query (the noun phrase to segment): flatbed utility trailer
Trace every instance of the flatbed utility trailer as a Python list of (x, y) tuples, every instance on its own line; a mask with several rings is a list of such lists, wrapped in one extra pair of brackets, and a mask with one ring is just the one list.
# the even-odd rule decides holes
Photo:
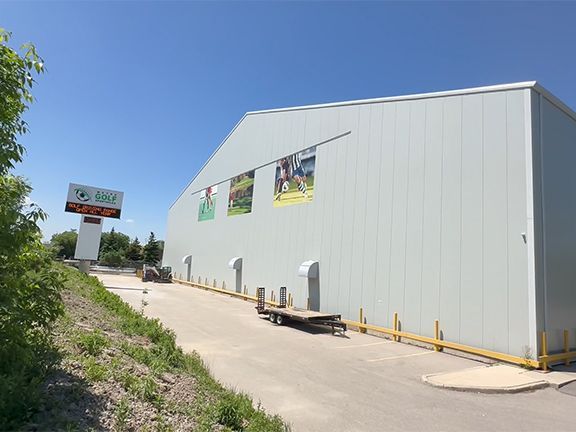
[(278, 307), (266, 307), (265, 292), (265, 287), (258, 287), (257, 294), (257, 304), (256, 308), (259, 315), (268, 315), (268, 319), (273, 323), (282, 325), (288, 321), (296, 321), (310, 324), (330, 326), (334, 335), (336, 329), (343, 333), (347, 330), (346, 323), (341, 321), (341, 315), (337, 314), (328, 314), (299, 308), (287, 307), (286, 300), (286, 287), (280, 287), (280, 301)]

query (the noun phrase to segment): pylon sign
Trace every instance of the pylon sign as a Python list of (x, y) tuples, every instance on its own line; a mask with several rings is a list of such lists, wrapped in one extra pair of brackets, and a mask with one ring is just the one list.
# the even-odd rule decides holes
[(121, 216), (121, 212), (123, 197), (123, 192), (116, 191), (78, 184), (70, 183), (69, 186), (65, 210), (67, 212), (103, 217), (115, 218), (119, 219)]

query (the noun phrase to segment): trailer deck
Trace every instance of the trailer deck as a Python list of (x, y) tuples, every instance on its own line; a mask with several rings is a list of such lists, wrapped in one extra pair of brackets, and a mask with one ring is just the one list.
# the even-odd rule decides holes
[(256, 308), (259, 315), (267, 315), (270, 321), (279, 325), (283, 325), (287, 321), (291, 320), (311, 324), (330, 326), (334, 335), (336, 329), (342, 332), (346, 331), (346, 324), (341, 321), (341, 315), (337, 314), (330, 314), (299, 308), (287, 307), (286, 302), (286, 287), (280, 287), (280, 304), (276, 307), (267, 307), (265, 299), (265, 288), (259, 286), (258, 291), (258, 302)]

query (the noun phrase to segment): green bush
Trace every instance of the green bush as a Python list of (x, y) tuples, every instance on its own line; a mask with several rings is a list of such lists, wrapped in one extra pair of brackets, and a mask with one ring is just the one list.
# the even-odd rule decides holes
[(112, 267), (122, 267), (125, 262), (125, 258), (122, 251), (109, 251), (101, 254), (100, 264)]
[(22, 117), (33, 97), (30, 91), (34, 81), (32, 72), (43, 72), (43, 62), (32, 45), (25, 45), (22, 55), (7, 45), (11, 34), (0, 28), (0, 430), (15, 429), (32, 414), (38, 402), (38, 388), (55, 357), (51, 348), (50, 331), (53, 321), (64, 312), (59, 292), (64, 282), (60, 272), (53, 268), (50, 258), (41, 243), (41, 233), (37, 223), (46, 218), (46, 214), (36, 205), (26, 203), (32, 189), (23, 178), (13, 175), (11, 171), (22, 160), (25, 150), (18, 140), (19, 136), (28, 131), (28, 126)]

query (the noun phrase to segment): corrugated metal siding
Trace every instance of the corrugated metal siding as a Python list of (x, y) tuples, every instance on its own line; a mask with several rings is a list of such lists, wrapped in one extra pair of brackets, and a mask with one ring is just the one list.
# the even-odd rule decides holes
[[(398, 312), (404, 330), (432, 336), (434, 319), (439, 319), (445, 339), (522, 356), (529, 343), (526, 248), (520, 233), (526, 232), (526, 171), (524, 102), (530, 91), (515, 90), (492, 93), (248, 115), (170, 210), (164, 262), (183, 275), (187, 274), (180, 258), (193, 254), (192, 275), (225, 280), (228, 288), (234, 285), (234, 272), (226, 267), (230, 257), (244, 257), (243, 281), (253, 293), (255, 286), (265, 286), (270, 290), (285, 285), (295, 296), (295, 306), (306, 306), (307, 282), (295, 274), (300, 263), (311, 258), (320, 262), (320, 309), (341, 314), (355, 320), (362, 305), (369, 323), (391, 327), (392, 313)], [(272, 208), (275, 165), (268, 165), (256, 171), (252, 214), (226, 217), (227, 181), (220, 185), (215, 221), (197, 222), (199, 190), (344, 132), (351, 131), (349, 135), (317, 147), (314, 202), (282, 208)]]
[(546, 330), (549, 340), (549, 350), (563, 350), (563, 330), (571, 330), (571, 345), (574, 346), (574, 334), (576, 327), (576, 203), (574, 197), (576, 190), (576, 121), (551, 103), (545, 98), (541, 96), (536, 107), (540, 122), (539, 148), (542, 177), (541, 189), (542, 195), (541, 227), (543, 234), (541, 241), (543, 264), (540, 268), (541, 279), (538, 285), (538, 299), (541, 303), (538, 309), (542, 315), (539, 321), (539, 331)]

